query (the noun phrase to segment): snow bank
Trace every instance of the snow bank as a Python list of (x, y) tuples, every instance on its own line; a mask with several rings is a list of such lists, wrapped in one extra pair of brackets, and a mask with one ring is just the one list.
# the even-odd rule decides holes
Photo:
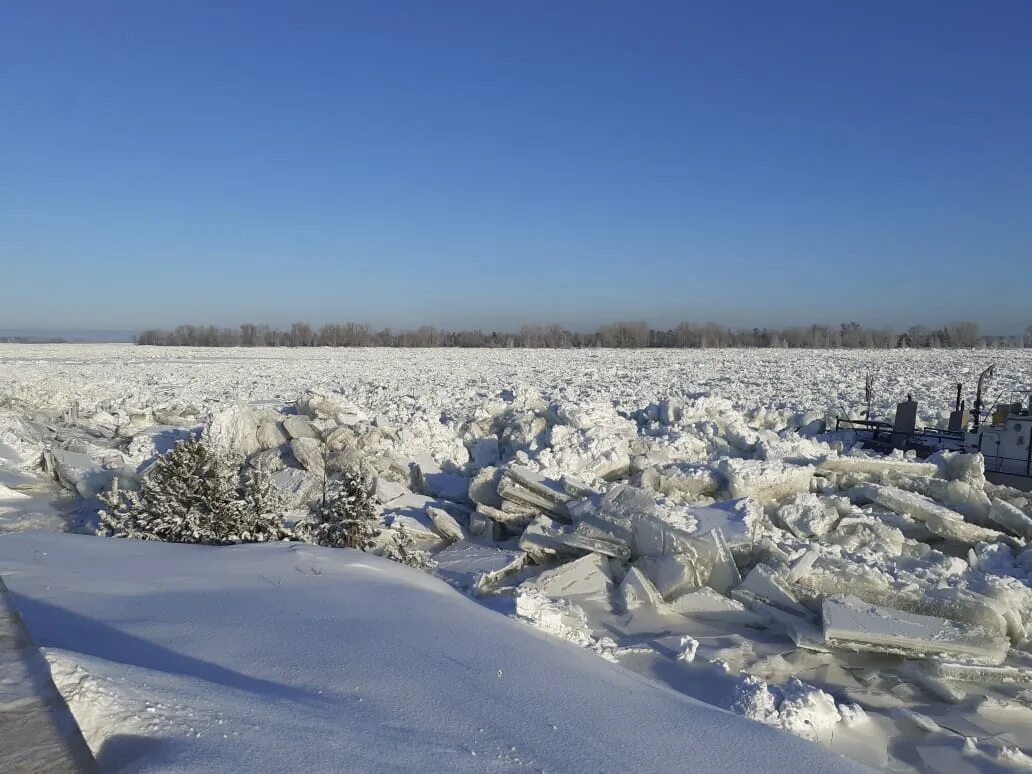
[(809, 772), (860, 771), (860, 767), (795, 738), (697, 702), (474, 603), (425, 574), (357, 552), (288, 544), (208, 548), (67, 535), (23, 533), (0, 537), (0, 564), (31, 634), (47, 651), (53, 673), (104, 769), (131, 766), (134, 771), (506, 771), (527, 769), (576, 772), (635, 770), (712, 772), (805, 769)]

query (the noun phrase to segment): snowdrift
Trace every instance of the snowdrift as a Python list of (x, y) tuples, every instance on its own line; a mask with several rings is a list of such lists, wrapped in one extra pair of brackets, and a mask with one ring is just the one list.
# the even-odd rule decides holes
[(569, 772), (628, 771), (859, 771), (861, 767), (795, 737), (695, 701), (472, 602), (435, 578), (359, 552), (290, 544), (208, 548), (45, 533), (21, 533), (0, 537), (0, 566), (29, 629), (46, 654), (57, 681), (104, 770), (163, 771), (505, 771), (526, 769)]

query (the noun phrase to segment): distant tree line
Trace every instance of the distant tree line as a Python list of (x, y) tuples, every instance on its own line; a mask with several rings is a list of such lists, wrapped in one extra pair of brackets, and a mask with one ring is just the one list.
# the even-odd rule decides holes
[(797, 326), (780, 329), (765, 328), (733, 329), (713, 323), (682, 323), (674, 328), (663, 330), (650, 328), (647, 323), (638, 321), (607, 324), (592, 332), (574, 332), (557, 325), (525, 325), (516, 333), (475, 330), (449, 332), (426, 325), (412, 331), (372, 330), (369, 325), (355, 323), (329, 324), (316, 328), (304, 322), (293, 323), (286, 331), (262, 325), (244, 324), (235, 329), (206, 326), (182, 325), (172, 330), (146, 330), (136, 337), (139, 345), (215, 347), (409, 347), (508, 348), (814, 348), (966, 348), (982, 346), (999, 347), (1032, 347), (1032, 324), (1021, 337), (982, 337), (975, 322), (959, 322), (934, 329), (918, 325), (901, 332), (890, 328), (868, 329), (855, 322), (834, 326), (823, 325)]
[(27, 336), (0, 336), (0, 343), (33, 344), (42, 344), (67, 343), (68, 340), (63, 338)]

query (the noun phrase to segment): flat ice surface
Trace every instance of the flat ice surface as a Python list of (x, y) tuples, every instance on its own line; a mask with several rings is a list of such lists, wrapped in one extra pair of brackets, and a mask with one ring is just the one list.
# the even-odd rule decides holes
[(50, 533), (21, 533), (0, 537), (0, 566), (31, 634), (46, 651), (56, 678), (105, 770), (198, 772), (461, 771), (766, 771), (849, 772), (862, 767), (795, 737), (708, 706), (480, 606), (424, 573), (354, 551), (282, 543), (220, 548), (173, 545)]

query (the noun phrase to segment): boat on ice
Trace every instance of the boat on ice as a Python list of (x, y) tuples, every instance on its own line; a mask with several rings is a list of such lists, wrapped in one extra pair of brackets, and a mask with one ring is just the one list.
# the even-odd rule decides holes
[(1032, 492), (1032, 398), (1028, 402), (998, 403), (990, 408), (983, 403), (983, 395), (993, 376), (994, 366), (989, 366), (979, 376), (973, 410), (968, 410), (962, 398), (963, 385), (958, 384), (956, 402), (946, 428), (923, 428), (917, 426), (918, 404), (909, 394), (906, 400), (898, 403), (894, 420), (890, 422), (871, 418), (873, 390), (872, 379), (868, 377), (865, 391), (868, 405), (867, 418), (838, 417), (835, 430), (851, 431), (864, 447), (885, 454), (895, 450), (914, 451), (920, 457), (926, 457), (938, 451), (979, 452), (984, 456), (986, 479), (993, 483), (1010, 486)]

